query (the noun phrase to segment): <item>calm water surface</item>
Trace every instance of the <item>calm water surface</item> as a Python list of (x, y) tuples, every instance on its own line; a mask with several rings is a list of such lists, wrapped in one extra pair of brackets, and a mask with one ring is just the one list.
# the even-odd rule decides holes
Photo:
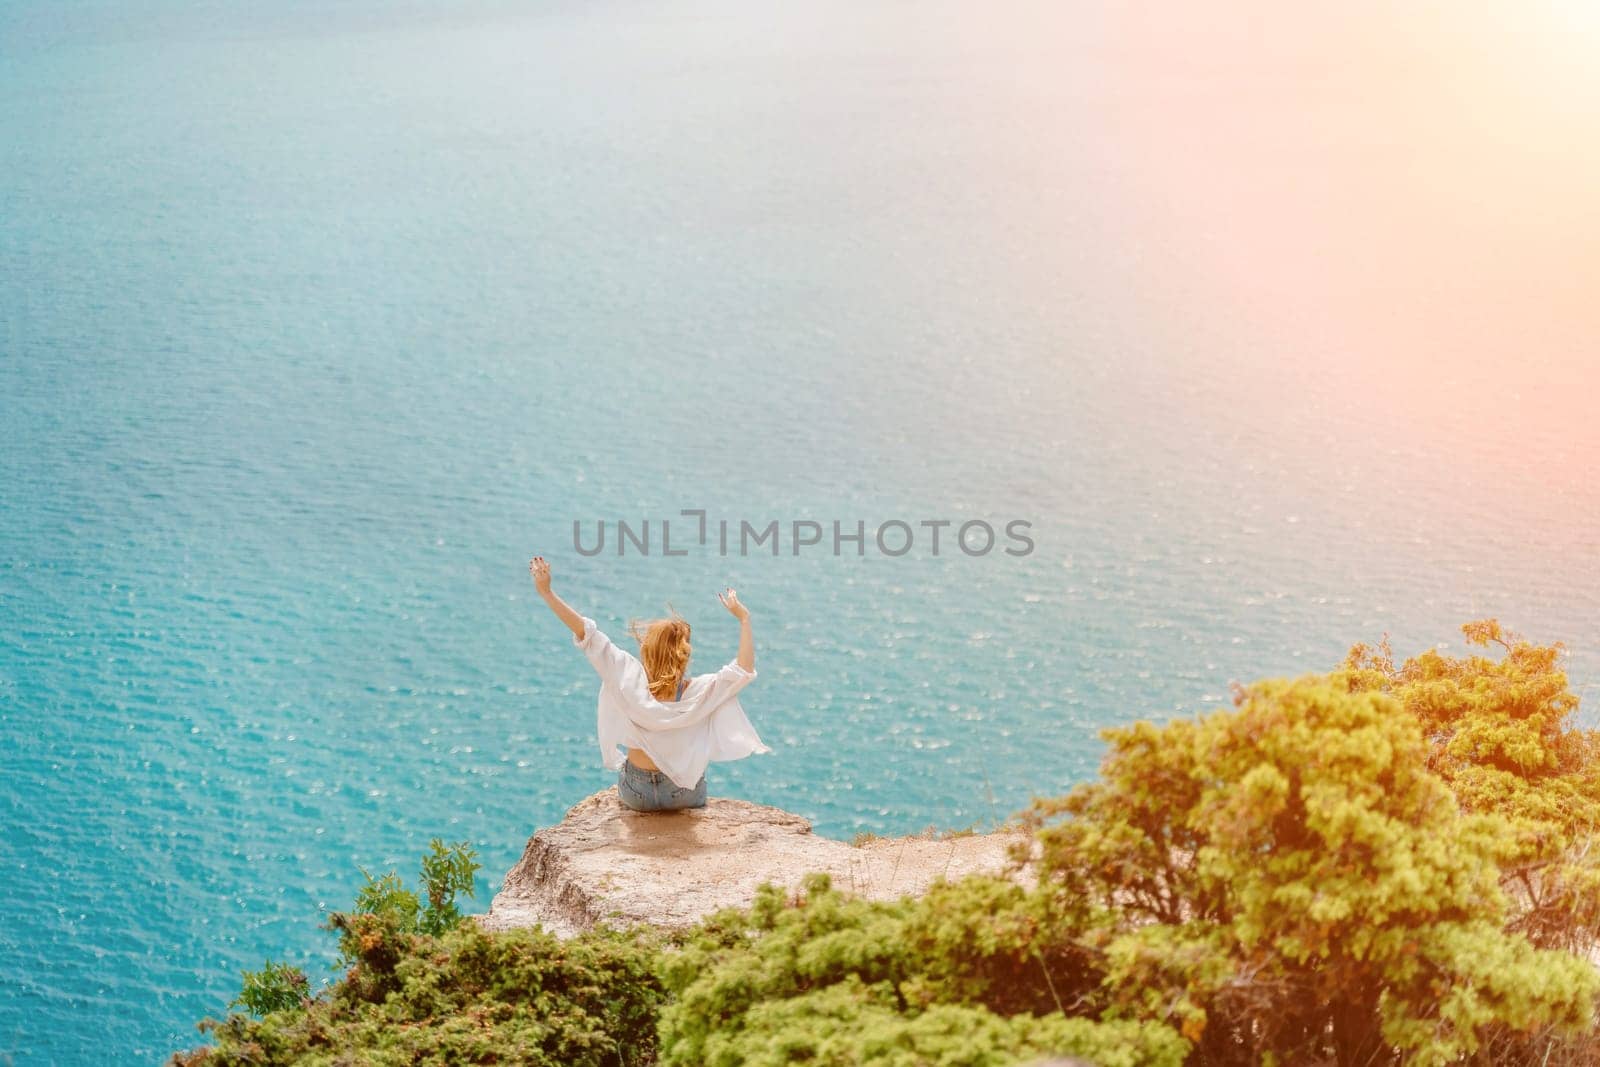
[[(1330, 667), (1351, 643), (1391, 633), (1400, 653), (1458, 640), (1458, 624), (1491, 613), (1536, 638), (1568, 641), (1574, 685), (1600, 683), (1600, 502), (1593, 482), (1598, 218), (1593, 214), (1595, 98), (1570, 27), (1508, 35), (1487, 13), (1407, 26), (1361, 6), (1294, 24), (1265, 4), (1187, 25), (1058, 4), (465, 3), (6, 2), (0, 9), (0, 1064), (158, 1062), (268, 954), (328, 974), (322, 910), (349, 905), (364, 867), (410, 874), (431, 836), (474, 842), (485, 903), (533, 831), (606, 782), (593, 741), (595, 678), (527, 583), (526, 558), (549, 555), (567, 599), (612, 630), (671, 601), (693, 621), (698, 668), (732, 657), (737, 631), (713, 595), (733, 583), (754, 610), (761, 674), (745, 704), (775, 754), (715, 769), (712, 791), (797, 810), (831, 836), (987, 824), (1093, 773), (1104, 725), (1213, 707), (1232, 681)], [(659, 519), (685, 507), (736, 521), (1030, 520), (1037, 550), (1028, 557), (907, 554), (582, 559), (572, 549), (572, 520)]]

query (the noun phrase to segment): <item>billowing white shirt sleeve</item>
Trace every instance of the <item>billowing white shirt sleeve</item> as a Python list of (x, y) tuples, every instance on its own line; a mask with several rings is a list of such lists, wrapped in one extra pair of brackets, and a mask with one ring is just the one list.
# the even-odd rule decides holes
[(708, 699), (715, 707), (708, 733), (708, 759), (712, 761), (728, 761), (740, 759), (752, 754), (771, 752), (770, 748), (762, 742), (736, 695), (757, 676), (754, 670), (747, 671), (734, 660), (712, 675)]
[(582, 650), (604, 684), (622, 685), (624, 674), (633, 658), (617, 647), (603, 632), (599, 631), (591, 618), (583, 617), (584, 635), (580, 638), (574, 635), (574, 644)]
[(735, 661), (731, 661), (710, 677), (709, 699), (712, 704), (719, 704), (733, 697), (757, 676), (754, 670), (745, 670)]

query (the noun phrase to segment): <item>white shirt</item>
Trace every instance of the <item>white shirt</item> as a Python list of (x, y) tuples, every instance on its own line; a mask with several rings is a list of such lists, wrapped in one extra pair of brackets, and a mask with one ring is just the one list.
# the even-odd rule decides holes
[(605, 768), (619, 771), (626, 757), (625, 748), (640, 748), (678, 787), (694, 789), (711, 761), (729, 761), (772, 750), (759, 739), (737, 699), (738, 692), (757, 676), (732, 661), (714, 673), (691, 677), (678, 700), (660, 701), (651, 695), (645, 670), (637, 658), (614, 645), (589, 617), (583, 617), (584, 635), (573, 639), (602, 679), (598, 703), (598, 737)]

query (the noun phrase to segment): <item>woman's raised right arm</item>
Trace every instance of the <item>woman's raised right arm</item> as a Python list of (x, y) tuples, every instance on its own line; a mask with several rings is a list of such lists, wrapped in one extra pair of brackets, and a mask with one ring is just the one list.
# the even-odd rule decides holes
[(550, 566), (544, 558), (536, 556), (530, 562), (530, 572), (538, 592), (552, 611), (573, 633), (576, 639), (582, 640), (585, 630), (583, 618), (552, 590)]

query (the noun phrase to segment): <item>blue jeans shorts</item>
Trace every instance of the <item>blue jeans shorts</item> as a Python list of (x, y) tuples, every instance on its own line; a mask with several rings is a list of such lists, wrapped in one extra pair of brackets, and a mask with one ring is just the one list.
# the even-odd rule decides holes
[(703, 775), (693, 789), (680, 788), (664, 772), (643, 770), (625, 759), (618, 780), (618, 795), (623, 805), (634, 811), (646, 812), (676, 810), (705, 807), (706, 802), (706, 783)]

